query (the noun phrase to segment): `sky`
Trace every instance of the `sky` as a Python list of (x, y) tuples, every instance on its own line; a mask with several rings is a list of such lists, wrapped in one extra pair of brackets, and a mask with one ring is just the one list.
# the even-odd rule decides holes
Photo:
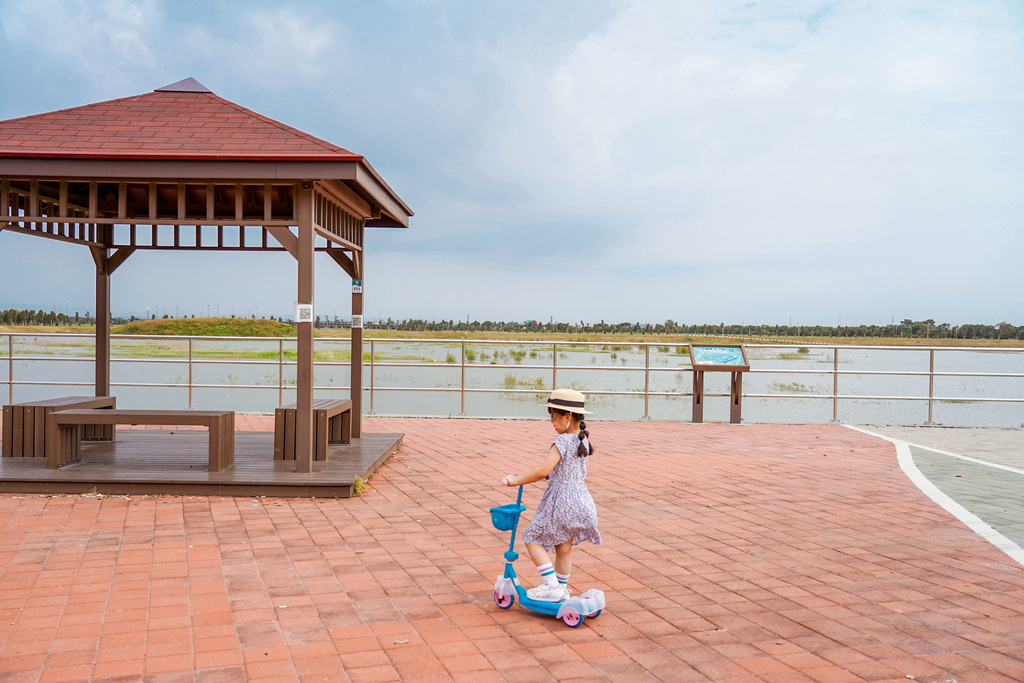
[[(0, 0), (0, 120), (145, 93), (190, 76), (230, 101), (363, 155), (415, 212), (409, 229), (367, 229), (363, 312), (372, 318), (710, 323), (864, 325), (927, 319), (952, 323), (1024, 323), (1024, 5), (1018, 0), (904, 0), (733, 2), (674, 0), (335, 0), (212, 2), (184, 0)], [(296, 266), (287, 254), (173, 254), (134, 254), (112, 277), (114, 315), (291, 315), (296, 297)], [(0, 308), (91, 310), (95, 268), (86, 248), (0, 231)], [(316, 314), (344, 317), (352, 311), (349, 280), (332, 261), (316, 260)]]

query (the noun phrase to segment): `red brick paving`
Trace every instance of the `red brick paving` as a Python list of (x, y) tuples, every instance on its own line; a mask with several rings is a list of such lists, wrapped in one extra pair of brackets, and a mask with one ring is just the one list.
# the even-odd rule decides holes
[[(604, 546), (578, 545), (571, 582), (578, 591), (595, 586), (607, 592), (605, 613), (577, 629), (519, 608), (499, 610), (490, 594), (509, 535), (491, 528), (487, 508), (510, 501), (515, 491), (496, 485), (503, 473), (531, 468), (552, 440), (546, 422), (367, 418), (366, 431), (405, 432), (404, 448), (372, 478), (364, 497), (346, 500), (240, 498), (0, 495), (0, 681), (270, 681), (749, 681), (838, 683), (844, 681), (1024, 681), (1024, 571), (930, 501), (902, 475), (890, 443), (842, 427), (652, 423), (594, 423), (589, 482), (599, 510)], [(536, 579), (525, 557), (516, 566), (527, 583)], [(534, 485), (523, 498), (532, 511), (542, 489)], [(269, 428), (267, 418), (245, 418), (248, 429)]]

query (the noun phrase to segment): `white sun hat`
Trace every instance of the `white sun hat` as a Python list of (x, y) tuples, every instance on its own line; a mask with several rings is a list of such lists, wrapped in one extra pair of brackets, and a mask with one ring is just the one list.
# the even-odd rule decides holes
[(542, 404), (544, 407), (553, 408), (577, 414), (592, 414), (584, 408), (586, 398), (583, 393), (570, 389), (557, 389), (552, 391), (546, 404)]

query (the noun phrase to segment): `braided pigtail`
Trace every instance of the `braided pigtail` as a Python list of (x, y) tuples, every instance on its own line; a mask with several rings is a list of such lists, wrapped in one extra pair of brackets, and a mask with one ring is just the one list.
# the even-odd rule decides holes
[(594, 450), (589, 441), (589, 431), (587, 431), (585, 421), (581, 419), (579, 425), (580, 429), (579, 436), (580, 441), (577, 453), (578, 457), (586, 457), (593, 453)]

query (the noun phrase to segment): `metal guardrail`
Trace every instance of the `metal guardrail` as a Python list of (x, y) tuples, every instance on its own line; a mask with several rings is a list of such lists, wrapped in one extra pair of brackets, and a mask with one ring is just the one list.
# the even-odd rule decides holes
[[(374, 414), (376, 394), (384, 392), (459, 392), (462, 415), (466, 413), (466, 395), (477, 393), (510, 394), (532, 394), (558, 387), (559, 371), (644, 372), (644, 419), (650, 419), (650, 398), (692, 396), (692, 391), (651, 391), (651, 376), (663, 372), (693, 372), (689, 365), (658, 367), (651, 365), (651, 348), (678, 348), (686, 345), (667, 342), (603, 342), (404, 339), (372, 338), (363, 341), (370, 347), (369, 358), (363, 362), (368, 379), (369, 413)], [(814, 351), (831, 350), (832, 370), (751, 367), (750, 374), (785, 375), (832, 375), (832, 391), (828, 393), (743, 393), (743, 398), (786, 399), (815, 399), (832, 401), (832, 421), (838, 421), (840, 401), (847, 400), (906, 401), (927, 401), (928, 423), (933, 423), (933, 405), (942, 401), (976, 403), (1024, 403), (1024, 398), (1009, 398), (966, 396), (935, 396), (935, 380), (942, 377), (1023, 379), (1024, 373), (988, 372), (942, 372), (934, 370), (936, 353), (977, 352), (1024, 353), (1024, 348), (816, 345)], [(161, 387), (188, 388), (188, 407), (193, 408), (193, 393), (195, 389), (228, 388), (259, 390), (277, 389), (279, 406), (284, 404), (284, 391), (293, 384), (286, 377), (286, 369), (296, 365), (296, 361), (286, 359), (286, 347), (296, 344), (293, 338), (211, 337), (112, 335), (112, 341), (127, 340), (187, 342), (187, 358), (116, 357), (112, 354), (111, 363), (149, 363), (187, 366), (187, 381), (183, 383), (111, 382), (114, 387)], [(9, 402), (13, 403), (15, 386), (93, 386), (90, 381), (44, 381), (15, 378), (14, 361), (84, 362), (92, 360), (93, 356), (60, 356), (15, 354), (15, 338), (95, 339), (91, 334), (4, 334), (6, 351), (0, 358), (7, 366), (7, 391)], [(840, 378), (847, 376), (928, 377), (928, 396), (840, 394)], [(919, 370), (840, 370), (840, 354), (856, 350), (860, 352), (874, 350), (890, 352), (928, 352), (928, 368)], [(643, 348), (644, 365), (588, 366), (559, 364), (559, 349), (578, 347), (591, 348), (601, 346)], [(484, 388), (467, 386), (466, 373), (468, 368), (501, 370), (526, 368), (550, 374), (550, 385), (543, 388), (522, 389), (506, 387)], [(270, 366), (276, 368), (277, 384), (215, 384), (195, 382), (195, 367), (209, 364)], [(460, 386), (380, 386), (375, 380), (379, 368), (419, 368), (423, 367), (459, 369)], [(551, 347), (551, 364), (478, 364), (468, 360), (467, 346), (512, 346)], [(453, 363), (423, 363), (377, 360), (377, 344), (461, 345), (461, 356)], [(196, 357), (194, 346), (196, 342), (254, 342), (277, 344), (277, 358), (272, 360), (227, 358), (205, 359)], [(790, 344), (745, 344), (747, 349), (795, 349), (800, 343)], [(590, 390), (590, 395), (637, 396), (638, 391)], [(344, 338), (318, 338), (315, 343), (344, 343)], [(349, 366), (348, 362), (320, 361), (317, 366)], [(348, 390), (343, 386), (315, 386), (315, 390)], [(728, 397), (729, 393), (706, 393), (705, 397)]]
[[(111, 382), (111, 387), (159, 387), (188, 388), (188, 408), (193, 408), (193, 393), (194, 389), (213, 388), (263, 389), (276, 388), (278, 392), (278, 405), (284, 405), (283, 392), (287, 384), (284, 378), (284, 367), (297, 365), (295, 361), (284, 361), (285, 343), (296, 343), (290, 338), (240, 337), (191, 337), (160, 335), (111, 335), (111, 341), (134, 339), (138, 340), (187, 342), (187, 356), (183, 358), (150, 358), (118, 357), (111, 355), (111, 363), (139, 363), (187, 365), (187, 383), (125, 382)], [(59, 381), (14, 380), (14, 361), (89, 362), (94, 361), (94, 355), (56, 357), (14, 353), (14, 339), (19, 337), (30, 339), (50, 338), (95, 340), (93, 335), (71, 333), (67, 334), (13, 334), (1, 335), (7, 337), (7, 355), (0, 357), (0, 362), (5, 362), (8, 369), (8, 401), (13, 403), (14, 386), (93, 386), (93, 382), (63, 380)], [(249, 365), (264, 365), (277, 366), (277, 385), (211, 384), (194, 382), (194, 368), (206, 364)], [(197, 340), (208, 341), (246, 341), (275, 342), (278, 346), (278, 360), (215, 359), (206, 360), (195, 357), (194, 344)]]
[[(1024, 349), (972, 347), (938, 347), (843, 345), (814, 345), (815, 350), (831, 349), (833, 356), (831, 394), (743, 393), (744, 398), (786, 399), (790, 398), (831, 400), (833, 405), (833, 421), (838, 422), (839, 402), (843, 400), (877, 400), (928, 401), (928, 424), (933, 423), (933, 404), (940, 401), (1024, 403), (1024, 398), (995, 398), (934, 395), (935, 377), (979, 377), (1024, 378), (1024, 373), (936, 372), (935, 367), (935, 352), (991, 351), (1024, 353)], [(465, 387), (466, 344), (510, 346), (517, 345), (537, 347), (552, 345), (552, 364), (548, 366), (530, 365), (530, 369), (551, 370), (551, 385), (546, 390), (558, 388), (558, 370), (644, 371), (644, 419), (650, 419), (650, 398), (656, 396), (692, 396), (692, 392), (662, 392), (650, 390), (650, 373), (692, 371), (689, 367), (654, 368), (649, 361), (651, 348), (686, 346), (663, 342), (554, 342), (486, 340), (461, 340), (461, 362), (447, 366), (461, 368), (462, 383), (460, 387), (374, 387), (375, 367), (417, 367), (417, 364), (397, 363), (374, 363), (373, 343), (430, 343), (451, 345), (451, 341), (423, 339), (371, 339), (370, 370), (370, 412), (374, 406), (374, 393), (378, 391), (416, 391), (461, 392), (461, 411), (465, 414), (465, 397), (467, 393), (538, 393), (531, 389), (486, 389)], [(839, 370), (840, 350), (871, 350), (916, 352), (929, 351), (929, 367), (927, 371)], [(928, 376), (928, 396), (920, 396), (839, 394), (839, 377), (844, 376), (869, 376)], [(644, 366), (608, 366), (602, 367), (561, 365), (557, 364), (559, 347), (592, 347), (601, 345), (644, 348)], [(749, 373), (782, 375), (823, 374), (820, 370), (750, 368)], [(799, 343), (784, 344), (744, 344), (747, 349), (794, 349)], [(588, 395), (612, 395), (635, 396), (635, 391), (589, 391)], [(522, 365), (499, 364), (486, 366), (497, 369), (521, 369)], [(730, 393), (704, 393), (705, 397), (730, 398)]]

